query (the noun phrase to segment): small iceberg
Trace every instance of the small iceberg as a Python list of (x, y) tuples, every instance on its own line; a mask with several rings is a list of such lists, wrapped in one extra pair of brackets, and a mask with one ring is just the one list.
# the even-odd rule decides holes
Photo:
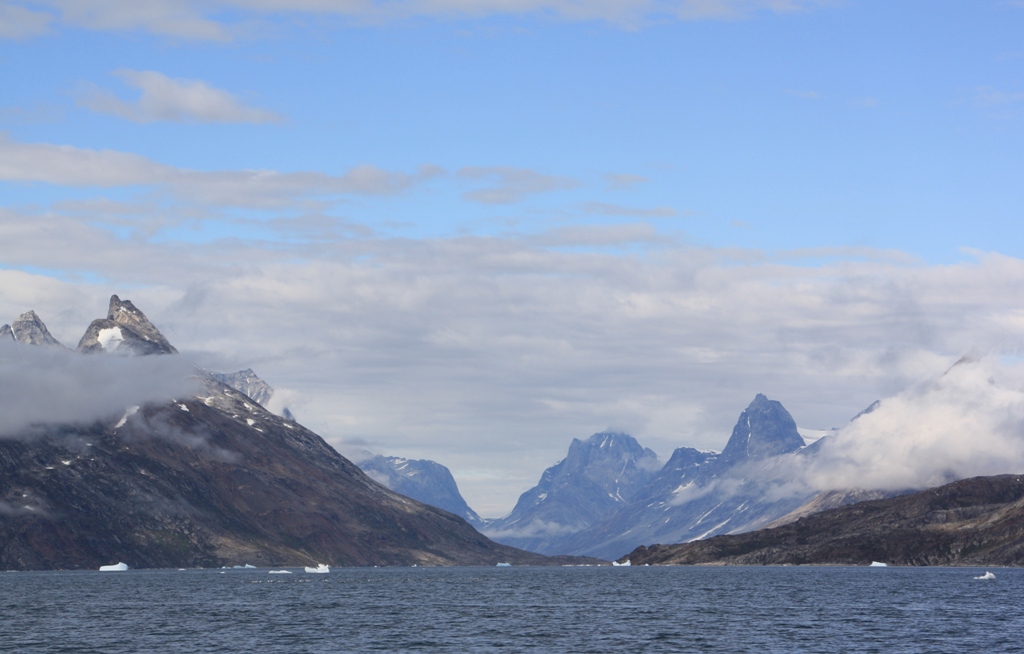
[(973, 578), (979, 580), (993, 580), (997, 577), (992, 573), (987, 571), (982, 575)]
[(496, 564), (496, 567), (511, 567), (512, 564), (508, 562), (500, 562)]
[(270, 574), (292, 574), (292, 572), (287, 570), (271, 570), (267, 573)]
[(869, 566), (870, 567), (888, 567), (886, 563), (874, 561), (872, 561)]
[(99, 571), (105, 572), (126, 571), (129, 569), (128, 565), (120, 561), (119, 563), (112, 565), (99, 566)]
[(306, 573), (316, 573), (320, 574), (329, 573), (330, 571), (329, 565), (323, 564), (317, 564), (319, 565), (315, 568), (307, 566), (304, 569)]
[(628, 567), (632, 565), (630, 560), (627, 559), (625, 562), (621, 563), (614, 561), (612, 562), (612, 566), (619, 567)]

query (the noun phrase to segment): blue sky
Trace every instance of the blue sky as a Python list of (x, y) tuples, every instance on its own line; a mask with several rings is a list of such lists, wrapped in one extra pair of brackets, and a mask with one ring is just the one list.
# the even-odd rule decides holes
[[(70, 346), (115, 291), (144, 307), (180, 349), (223, 366), (249, 366), (288, 393), (306, 421), (332, 441), (450, 464), (473, 506), (485, 514), (501, 511), (577, 436), (618, 424), (666, 457), (678, 445), (721, 447), (738, 412), (758, 391), (780, 400), (808, 427), (832, 427), (880, 396), (935, 374), (966, 349), (1017, 355), (1020, 318), (1011, 300), (1022, 284), (1024, 182), (1024, 5), (1013, 1), (697, 0), (394, 2), (187, 0), (0, 0), (0, 322), (33, 307)], [(535, 455), (513, 458), (511, 442)]]

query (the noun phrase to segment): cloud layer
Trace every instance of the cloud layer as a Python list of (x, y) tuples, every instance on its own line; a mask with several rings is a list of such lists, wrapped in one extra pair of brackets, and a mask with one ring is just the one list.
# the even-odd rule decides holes
[(0, 394), (3, 409), (0, 413), (0, 437), (32, 436), (33, 430), (52, 424), (87, 423), (98, 420), (116, 420), (128, 407), (186, 397), (198, 389), (190, 377), (196, 369), (184, 359), (177, 357), (133, 357), (80, 355), (59, 349), (0, 342)]
[[(129, 242), (100, 226), (55, 213), (30, 216), (0, 211), (0, 261), (29, 270), (62, 262), (65, 279), (13, 270), (0, 271), (0, 315), (12, 317), (34, 308), (60, 340), (73, 344), (110, 295), (130, 282), (132, 298), (179, 349), (204, 366), (221, 371), (252, 367), (273, 386), (295, 390), (288, 403), (299, 419), (334, 443), (361, 437), (370, 449), (396, 455), (437, 460), (451, 468), (471, 504), (486, 515), (498, 515), (550, 465), (562, 458), (569, 442), (612, 425), (627, 430), (664, 456), (679, 445), (721, 449), (739, 413), (759, 391), (783, 402), (802, 427), (837, 428), (871, 402), (938, 375), (967, 350), (1015, 355), (1021, 349), (1024, 315), (1016, 300), (1024, 275), (1024, 261), (990, 253), (957, 265), (926, 266), (890, 254), (864, 251), (803, 253), (832, 263), (809, 265), (770, 259), (754, 251), (722, 251), (678, 245), (637, 224), (523, 236), (410, 239), (349, 236), (321, 225), (323, 239), (301, 242), (221, 240), (203, 244), (141, 239)], [(649, 249), (644, 255), (593, 252), (594, 243), (637, 242)]]
[(537, 16), (569, 21), (600, 21), (627, 28), (634, 28), (656, 20), (732, 20), (745, 18), (760, 12), (784, 13), (804, 10), (825, 4), (827, 0), (631, 0), (582, 2), (578, 0), (398, 0), (390, 2), (374, 0), (158, 0), (30, 0), (24, 3), (0, 2), (0, 17), (8, 17), (11, 21), (6, 29), (0, 28), (0, 37), (17, 38), (42, 34), (52, 22), (72, 27), (109, 31), (145, 31), (182, 39), (224, 41), (232, 39), (242, 29), (238, 25), (220, 20), (224, 14), (264, 17), (287, 15), (335, 16), (364, 23), (379, 23), (421, 17), (460, 19), (493, 16)]
[(140, 71), (121, 69), (114, 73), (128, 85), (140, 91), (140, 96), (136, 102), (127, 102), (107, 90), (91, 87), (79, 96), (78, 103), (96, 112), (118, 116), (140, 123), (163, 121), (213, 123), (262, 123), (279, 122), (283, 120), (281, 116), (269, 111), (244, 105), (239, 99), (229, 92), (215, 88), (200, 80), (173, 79), (156, 71)]

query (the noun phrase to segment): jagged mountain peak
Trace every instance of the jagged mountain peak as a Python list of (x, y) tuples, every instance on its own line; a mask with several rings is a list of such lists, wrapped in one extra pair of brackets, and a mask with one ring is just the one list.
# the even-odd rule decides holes
[(0, 328), (0, 341), (8, 339), (15, 342), (15, 338), (11, 327), (7, 324), (3, 324)]
[(629, 434), (608, 431), (595, 434), (585, 440), (573, 439), (566, 458), (544, 471), (538, 484), (521, 495), (511, 514), (487, 524), (484, 533), (498, 541), (539, 552), (558, 552), (565, 537), (581, 530), (628, 502), (651, 480), (660, 465), (657, 455), (651, 450), (643, 447)]
[(243, 393), (261, 405), (265, 407), (274, 394), (274, 389), (257, 375), (251, 368), (227, 374), (217, 373), (210, 373), (214, 379)]
[(172, 346), (162, 334), (130, 300), (121, 300), (116, 294), (111, 296), (106, 319), (97, 319), (91, 323), (79, 343), (77, 350), (81, 352), (117, 352), (138, 355), (161, 354), (176, 354), (177, 350)]
[[(24, 344), (57, 347), (65, 347), (52, 336), (43, 322), (33, 310), (29, 310), (21, 315), (8, 327), (11, 335), (16, 341)], [(0, 329), (0, 337), (5, 334), (4, 330)]]
[(757, 460), (792, 452), (804, 446), (805, 442), (798, 432), (796, 424), (791, 415), (780, 402), (769, 399), (759, 392), (754, 399), (741, 414), (726, 446), (721, 455), (721, 461), (732, 464), (747, 460)]

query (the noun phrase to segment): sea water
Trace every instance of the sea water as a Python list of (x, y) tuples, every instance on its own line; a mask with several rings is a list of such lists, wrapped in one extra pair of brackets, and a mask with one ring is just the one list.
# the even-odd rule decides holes
[(1024, 570), (993, 568), (996, 580), (975, 580), (986, 570), (971, 568), (916, 568), (788, 567), (332, 568), (330, 574), (269, 575), (268, 570), (131, 570), (127, 572), (0, 572), (0, 652), (144, 652), (242, 652), (299, 653), (384, 651), (517, 652), (964, 652), (1024, 651)]

